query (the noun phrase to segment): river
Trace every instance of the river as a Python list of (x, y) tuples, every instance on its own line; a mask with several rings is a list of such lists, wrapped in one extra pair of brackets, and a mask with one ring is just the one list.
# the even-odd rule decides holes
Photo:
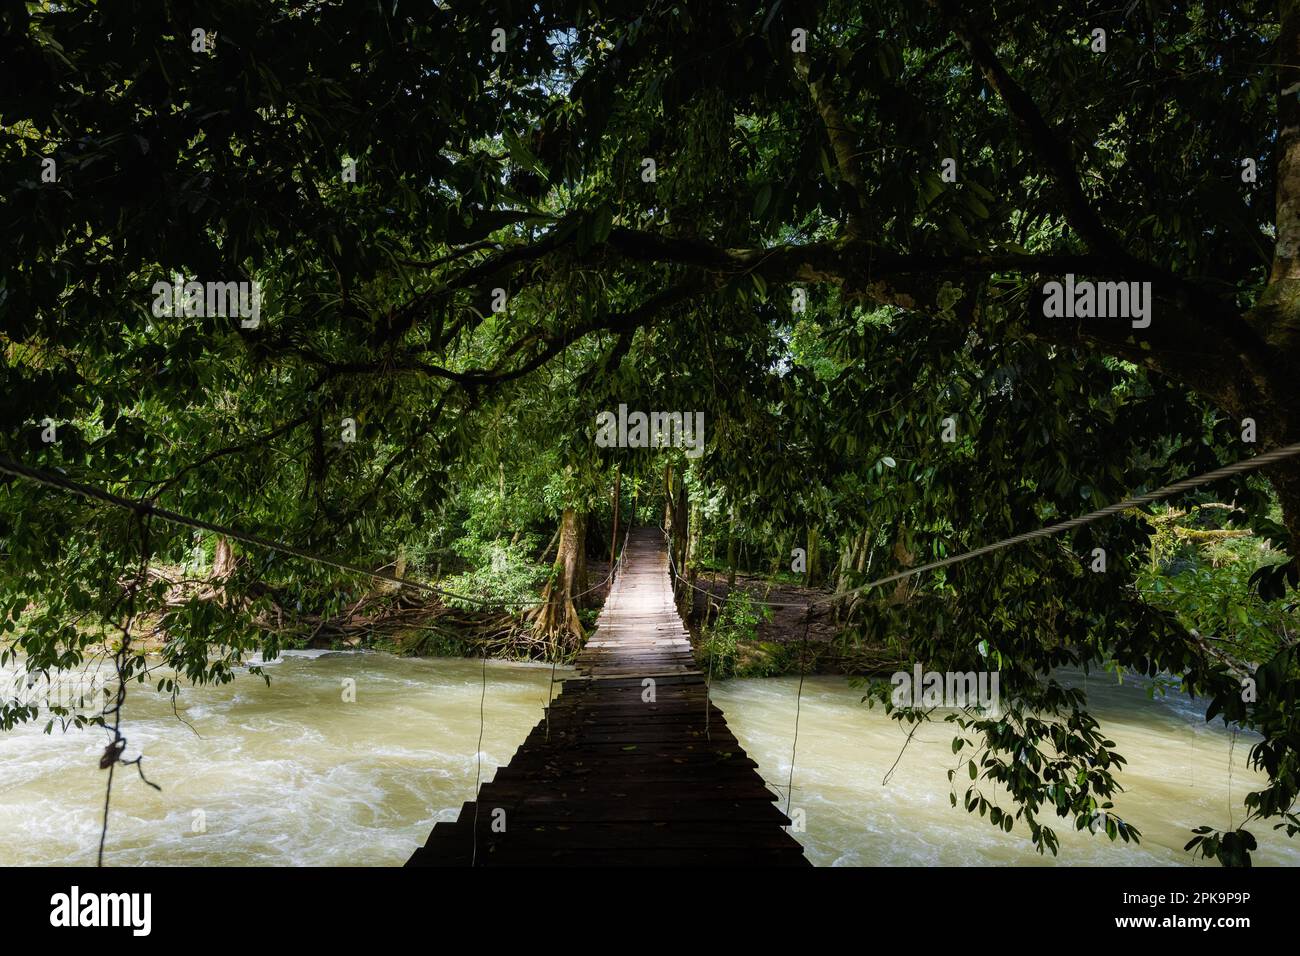
[[(225, 686), (184, 689), (174, 716), (171, 701), (148, 686), (132, 685), (123, 724), (129, 758), (144, 752), (143, 771), (162, 791), (145, 786), (133, 767), (117, 768), (105, 860), (108, 865), (399, 865), (423, 842), (435, 820), (453, 819), (474, 791), (476, 773), (489, 780), (543, 713), (551, 669), (490, 662), (485, 669), (476, 660), (402, 659), (378, 653), (326, 654), (304, 652), (266, 666), (272, 684), (244, 672)], [(869, 711), (842, 677), (808, 677), (803, 686), (792, 806), (803, 809), (807, 831), (797, 835), (817, 865), (1114, 864), (1189, 864), (1183, 847), (1193, 826), (1241, 821), (1241, 798), (1261, 777), (1245, 767), (1251, 738), (1237, 739), (1230, 772), (1231, 733), (1200, 722), (1190, 700), (1149, 698), (1141, 686), (1091, 678), (1088, 691), (1103, 727), (1129, 760), (1116, 810), (1143, 832), (1142, 846), (1115, 844), (1060, 821), (1061, 855), (1039, 857), (1021, 826), (1009, 835), (949, 804), (946, 770), (956, 764), (947, 725), (930, 725), (916, 734), (887, 783), (881, 782), (901, 749), (905, 732), (878, 708)], [(44, 719), (0, 735), (0, 865), (94, 864), (107, 774), (97, 768), (106, 740), (103, 730), (44, 731)], [(735, 680), (714, 684), (714, 700), (770, 785), (784, 789), (790, 770), (797, 678)], [(1300, 843), (1256, 824), (1257, 865), (1300, 865)], [(0, 692), (11, 693), (13, 670), (0, 671)]]

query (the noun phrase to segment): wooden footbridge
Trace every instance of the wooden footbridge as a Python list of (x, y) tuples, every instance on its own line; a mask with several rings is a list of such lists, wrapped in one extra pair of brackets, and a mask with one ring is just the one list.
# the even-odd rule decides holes
[(693, 657), (688, 635), (674, 604), (665, 545), (657, 528), (634, 531), (629, 537), (624, 561), (597, 622), (597, 628), (575, 662), (578, 676), (565, 680), (545, 719), (535, 727), (507, 765), (479, 790), (477, 802), (465, 802), (457, 820), (435, 824), (427, 843), (409, 859), (407, 866), (484, 865), (808, 865), (801, 846), (784, 828), (790, 823), (716, 708), (708, 701), (705, 680)]

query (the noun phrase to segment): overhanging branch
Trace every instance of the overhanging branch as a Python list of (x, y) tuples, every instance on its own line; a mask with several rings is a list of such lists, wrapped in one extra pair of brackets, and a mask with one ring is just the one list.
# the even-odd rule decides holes
[(1009, 74), (992, 49), (952, 0), (931, 0), (932, 5), (940, 11), (991, 87), (1003, 101), (1012, 117), (1024, 132), (1033, 151), (1044, 163), (1055, 184), (1065, 198), (1065, 217), (1093, 252), (1116, 258), (1129, 258), (1120, 243), (1099, 217), (1083, 192), (1076, 167), (1065, 144), (1050, 127), (1031, 97)]

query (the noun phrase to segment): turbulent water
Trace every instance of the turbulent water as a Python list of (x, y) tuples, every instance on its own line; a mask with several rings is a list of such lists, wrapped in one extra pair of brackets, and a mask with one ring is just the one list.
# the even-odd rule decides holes
[[(482, 775), (487, 780), (506, 761), (544, 710), (551, 669), (488, 663), (485, 696), (482, 665), (477, 661), (400, 659), (378, 653), (288, 657), (266, 668), (272, 683), (245, 673), (226, 686), (184, 689), (177, 711), (193, 729), (173, 716), (170, 698), (134, 684), (126, 708), (127, 759), (144, 752), (144, 774), (163, 789), (158, 793), (141, 782), (133, 768), (118, 768), (113, 794), (105, 864), (282, 865), (398, 865), (423, 843), (435, 820), (456, 818), (462, 803), (473, 798), (478, 761), (481, 699), (483, 703)], [(100, 834), (105, 774), (97, 766), (106, 741), (103, 730), (42, 734), (43, 722), (0, 735), (0, 864), (93, 864)], [(355, 702), (343, 701), (348, 680), (355, 682)]]
[[(483, 667), (475, 661), (399, 659), (380, 654), (291, 655), (269, 667), (271, 686), (246, 673), (225, 687), (185, 689), (174, 716), (169, 698), (133, 685), (124, 725), (128, 758), (144, 752), (144, 772), (162, 791), (145, 786), (132, 767), (117, 769), (104, 862), (111, 865), (167, 864), (246, 865), (400, 864), (423, 842), (435, 820), (452, 819), (474, 792), (476, 773), (489, 780), (543, 713), (551, 669), (488, 663), (483, 694)], [(1183, 699), (1150, 700), (1139, 687), (1089, 685), (1102, 725), (1129, 760), (1117, 809), (1144, 833), (1141, 847), (1117, 845), (1062, 823), (1060, 857), (1038, 857), (1021, 828), (1008, 835), (949, 805), (946, 770), (957, 763), (944, 725), (921, 729), (885, 785), (882, 779), (899, 754), (905, 733), (840, 678), (822, 677), (804, 683), (795, 766), (793, 807), (803, 809), (807, 831), (798, 835), (816, 864), (1170, 864), (1191, 862), (1181, 848), (1191, 827), (1242, 819), (1241, 798), (1259, 778), (1244, 767), (1251, 738), (1238, 738), (1230, 773), (1231, 734), (1196, 721), (1196, 709)], [(93, 864), (98, 845), (106, 774), (96, 766), (106, 741), (103, 730), (43, 733), (44, 720), (0, 735), (0, 864)], [(787, 678), (716, 683), (713, 697), (770, 784), (784, 788), (789, 775), (797, 680)], [(1258, 825), (1258, 864), (1300, 864), (1300, 840), (1290, 841)], [(12, 693), (12, 672), (0, 672), (0, 693)], [(355, 701), (346, 701), (349, 680), (355, 683)]]
[[(1103, 834), (1074, 831), (1074, 820), (1062, 820), (1049, 810), (1039, 820), (1052, 826), (1061, 838), (1058, 857), (1037, 855), (1021, 822), (1008, 834), (961, 808), (962, 797), (971, 782), (965, 768), (969, 754), (952, 754), (953, 727), (941, 721), (922, 726), (904, 751), (907, 728), (885, 717), (879, 705), (869, 710), (843, 678), (807, 678), (803, 688), (795, 750), (792, 807), (803, 807), (807, 830), (800, 837), (811, 860), (818, 865), (961, 865), (978, 864), (1139, 865), (1188, 864), (1193, 858), (1183, 850), (1192, 828), (1204, 824), (1225, 828), (1243, 819), (1242, 798), (1265, 779), (1245, 766), (1253, 738), (1205, 724), (1194, 702), (1183, 696), (1149, 698), (1142, 683), (1118, 685), (1110, 676), (1088, 679), (1090, 708), (1128, 763), (1117, 777), (1126, 790), (1114, 799), (1115, 812), (1142, 831), (1141, 845), (1113, 843)], [(727, 715), (728, 723), (768, 781), (784, 795), (790, 768), (798, 678), (734, 681), (715, 685), (713, 697)], [(1251, 828), (1260, 844), (1256, 865), (1300, 865), (1300, 838), (1291, 840), (1258, 823)], [(950, 805), (947, 771), (954, 768), (959, 808)]]

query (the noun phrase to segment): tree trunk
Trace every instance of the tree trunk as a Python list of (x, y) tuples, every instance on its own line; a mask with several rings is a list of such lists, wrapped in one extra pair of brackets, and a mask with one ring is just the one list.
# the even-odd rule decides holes
[(814, 527), (809, 527), (807, 534), (806, 566), (804, 583), (806, 587), (814, 587), (819, 583), (818, 566), (820, 559), (820, 541), (818, 530)]
[[(404, 547), (399, 547), (393, 566), (395, 576), (400, 577), (405, 577), (408, 561)], [(395, 592), (401, 589), (402, 585), (391, 582), (380, 582), (380, 590), (387, 592)]]
[[(915, 554), (908, 549), (906, 542), (907, 537), (906, 526), (900, 522), (893, 550), (893, 555), (899, 566), (900, 571), (911, 567), (915, 561)], [(902, 578), (896, 584), (888, 603), (892, 605), (905, 604), (908, 599), (908, 592), (911, 585), (911, 578)]]
[(684, 479), (675, 476), (670, 464), (665, 466), (664, 476), (665, 500), (664, 526), (669, 536), (669, 546), (674, 569), (679, 576), (685, 577), (688, 546), (689, 524), (689, 506), (688, 493)]
[(585, 525), (586, 515), (566, 507), (561, 518), (560, 537), (557, 554), (550, 577), (543, 591), (540, 605), (534, 615), (533, 627), (536, 633), (555, 644), (556, 653), (563, 654), (578, 648), (585, 639), (585, 632), (578, 617), (576, 596), (586, 589)]
[[(1268, 286), (1247, 318), (1277, 358), (1279, 367), (1259, 389), (1268, 400), (1256, 408), (1227, 408), (1236, 416), (1256, 418), (1261, 451), (1300, 441), (1300, 388), (1296, 388), (1296, 375), (1300, 375), (1300, 0), (1284, 0), (1280, 5), (1280, 30), (1277, 48), (1277, 70), (1278, 136), (1274, 147), (1276, 184), (1274, 256)], [(1290, 541), (1293, 568), (1300, 564), (1300, 462), (1293, 458), (1265, 471), (1279, 496)], [(1242, 389), (1248, 401), (1252, 388)]]
[[(862, 583), (861, 579), (867, 569), (868, 546), (871, 540), (870, 531), (864, 527), (861, 532), (852, 534), (842, 548), (835, 576), (835, 593), (841, 594)], [(863, 594), (859, 593), (834, 603), (837, 622), (849, 619), (857, 605), (863, 600)]]
[(672, 542), (674, 549), (674, 562), (679, 574), (683, 577), (687, 575), (687, 565), (688, 543), (690, 531), (689, 504), (688, 491), (684, 479), (678, 479), (675, 483), (675, 493), (672, 499)]
[(728, 577), (728, 589), (735, 588), (736, 581), (738, 556), (738, 540), (735, 525), (734, 513), (730, 521), (728, 537), (727, 559)]
[[(684, 598), (685, 602), (685, 610), (689, 614), (693, 607), (696, 592), (695, 587), (698, 575), (698, 553), (700, 545), (701, 531), (701, 510), (698, 504), (692, 503), (689, 510), (689, 528), (686, 537), (686, 545), (684, 556), (685, 577), (690, 585)], [(685, 494), (685, 487), (683, 482), (683, 494)]]
[(224, 535), (218, 535), (215, 544), (212, 574), (214, 578), (226, 578), (234, 571), (235, 559), (229, 540)]

